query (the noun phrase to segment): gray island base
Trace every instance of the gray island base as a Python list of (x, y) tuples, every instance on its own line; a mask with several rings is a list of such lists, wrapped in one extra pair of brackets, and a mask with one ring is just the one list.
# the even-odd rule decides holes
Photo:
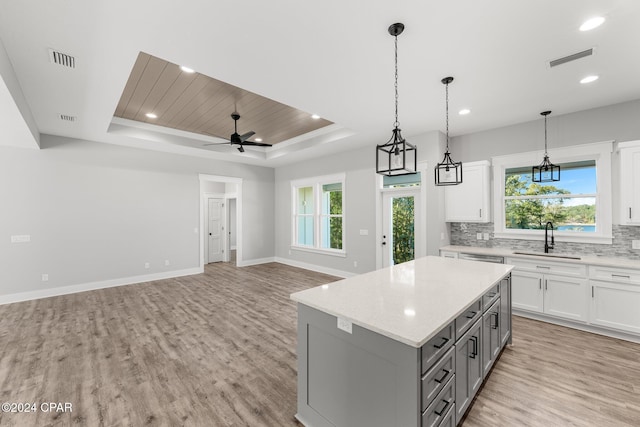
[(295, 417), (307, 427), (326, 427), (454, 426), (459, 423), (472, 402), (473, 398), (503, 347), (511, 341), (511, 311), (510, 266), (436, 257), (425, 257), (417, 260), (292, 294), (298, 308), (298, 411)]

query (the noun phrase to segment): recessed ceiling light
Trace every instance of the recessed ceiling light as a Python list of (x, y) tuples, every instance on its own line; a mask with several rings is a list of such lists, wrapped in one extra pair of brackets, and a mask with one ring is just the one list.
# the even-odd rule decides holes
[(412, 317), (416, 315), (416, 313), (414, 309), (408, 308), (404, 310), (404, 314), (409, 317)]
[(464, 108), (466, 109), (462, 109), (459, 111), (459, 115), (466, 115), (470, 113), (472, 111), (469, 109)]
[(595, 75), (591, 75), (586, 77), (580, 80), (580, 83), (585, 84), (593, 82), (597, 80), (598, 80), (599, 76)]
[(157, 118), (157, 115), (153, 113), (146, 113), (146, 117), (153, 119)]
[(605, 17), (599, 17), (599, 16), (590, 19), (584, 22), (580, 27), (580, 31), (588, 31), (596, 28), (600, 26), (605, 21)]
[(316, 114), (313, 114), (311, 117), (314, 119), (320, 119), (320, 116)]
[(262, 142), (262, 138), (255, 138), (255, 141), (258, 142)]
[(193, 73), (196, 71), (188, 67), (184, 66), (180, 66), (180, 68), (183, 72), (188, 73)]

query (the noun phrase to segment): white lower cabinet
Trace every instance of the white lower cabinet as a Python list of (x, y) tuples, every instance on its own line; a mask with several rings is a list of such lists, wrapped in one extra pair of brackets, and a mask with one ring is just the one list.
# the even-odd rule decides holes
[(640, 334), (640, 285), (620, 282), (609, 282), (598, 280), (590, 280), (591, 294), (591, 308), (590, 323), (627, 332)]
[[(588, 289), (585, 269), (583, 277), (577, 277), (572, 270), (568, 276), (552, 274), (555, 270), (564, 273), (566, 269), (559, 268), (554, 264), (548, 264), (537, 262), (533, 265), (527, 261), (518, 268), (518, 261), (515, 261), (516, 269), (512, 274), (512, 290), (513, 308), (538, 313), (542, 313), (562, 318), (585, 323), (588, 321)], [(535, 268), (536, 271), (527, 271)], [(545, 273), (537, 272), (541, 270)]]

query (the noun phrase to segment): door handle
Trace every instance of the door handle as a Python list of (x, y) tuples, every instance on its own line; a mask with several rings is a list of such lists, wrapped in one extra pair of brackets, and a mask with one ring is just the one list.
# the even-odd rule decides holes
[(442, 416), (442, 415), (446, 410), (452, 401), (452, 399), (446, 400), (443, 399), (442, 402), (445, 402), (445, 405), (439, 410), (434, 410), (434, 413), (438, 416)]
[(442, 341), (439, 345), (435, 344), (433, 344), (433, 348), (434, 347), (438, 349), (442, 348), (449, 340), (449, 338), (443, 337), (441, 337)]
[(441, 378), (434, 378), (434, 381), (438, 383), (442, 383), (447, 377), (451, 371), (450, 370), (442, 369), (442, 370), (444, 373)]
[(467, 315), (468, 316), (464, 316), (468, 319), (473, 319), (477, 313), (476, 311), (472, 311), (468, 312), (471, 313), (471, 316)]
[(475, 359), (478, 353), (477, 354), (478, 339), (476, 336), (472, 336), (469, 340), (473, 342), (473, 348), (472, 352), (469, 356), (470, 358)]
[(212, 234), (213, 233), (209, 233), (210, 237)]

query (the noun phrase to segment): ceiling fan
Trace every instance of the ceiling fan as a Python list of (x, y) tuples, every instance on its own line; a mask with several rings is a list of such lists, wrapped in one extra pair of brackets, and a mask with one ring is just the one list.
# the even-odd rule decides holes
[(230, 137), (229, 142), (219, 143), (214, 143), (204, 144), (205, 146), (212, 145), (228, 144), (233, 145), (238, 145), (237, 151), (244, 152), (244, 146), (255, 146), (270, 147), (273, 145), (271, 144), (257, 142), (249, 141), (247, 140), (255, 134), (254, 130), (241, 135), (237, 132), (237, 122), (241, 116), (237, 112), (231, 113), (231, 117), (234, 121), (234, 133)]

